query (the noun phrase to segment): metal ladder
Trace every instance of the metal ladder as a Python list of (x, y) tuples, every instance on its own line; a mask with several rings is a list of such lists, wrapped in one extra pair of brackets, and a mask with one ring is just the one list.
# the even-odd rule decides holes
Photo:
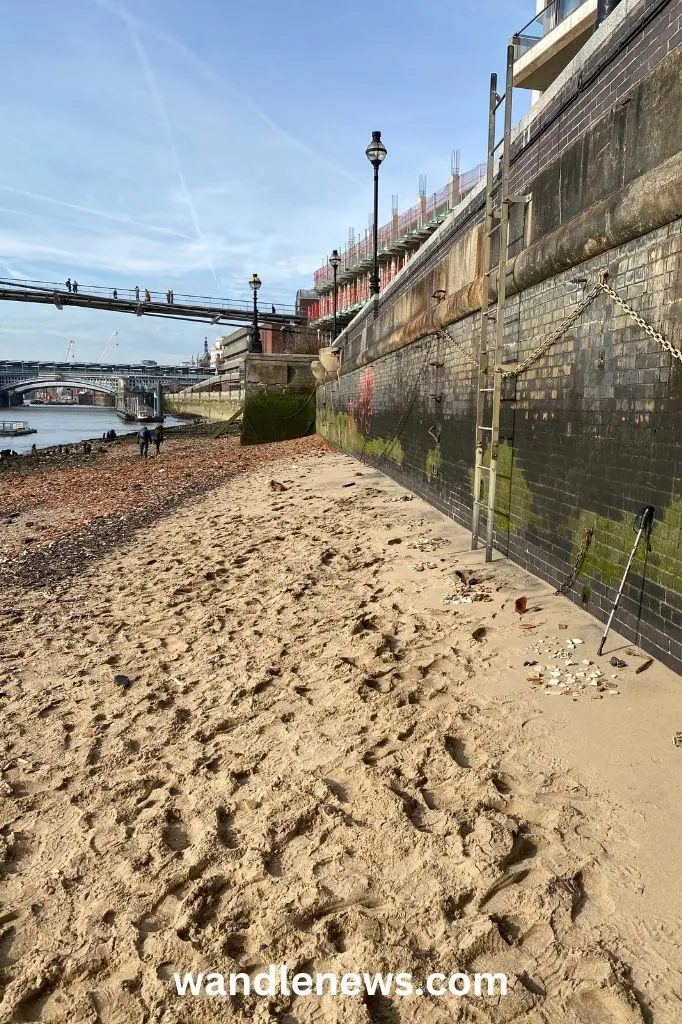
[[(484, 232), (484, 265), (478, 371), (472, 528), (472, 550), (478, 547), (484, 476), (488, 479), (486, 506), (486, 561), (492, 560), (495, 519), (495, 505), (502, 391), (502, 365), (504, 354), (506, 279), (509, 244), (509, 214), (511, 203), (528, 203), (530, 196), (513, 196), (509, 194), (509, 164), (512, 118), (513, 69), (516, 48), (513, 41), (507, 49), (506, 87), (504, 97), (497, 94), (497, 74), (491, 74), (490, 90), (487, 172)], [(494, 206), (496, 153), (502, 147), (499, 209)], [(492, 367), (488, 350), (489, 320), (495, 318), (495, 346)], [(496, 113), (504, 104), (504, 132), (501, 140), (496, 143)], [(491, 280), (497, 275), (497, 300), (495, 313), (491, 313)], [(499, 263), (492, 265), (493, 237), (499, 231)], [(483, 464), (487, 447), (490, 452), (490, 465)]]

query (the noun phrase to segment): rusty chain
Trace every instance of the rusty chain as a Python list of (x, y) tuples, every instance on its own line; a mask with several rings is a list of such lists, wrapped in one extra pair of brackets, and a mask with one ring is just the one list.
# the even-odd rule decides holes
[(585, 559), (590, 544), (593, 536), (593, 529), (589, 527), (584, 527), (580, 549), (569, 574), (565, 581), (559, 586), (555, 592), (555, 596), (568, 593), (577, 578)]

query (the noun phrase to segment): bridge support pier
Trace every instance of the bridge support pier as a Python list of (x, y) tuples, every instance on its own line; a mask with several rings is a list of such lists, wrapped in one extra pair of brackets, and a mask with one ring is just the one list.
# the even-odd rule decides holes
[(0, 408), (8, 408), (22, 406), (24, 403), (23, 395), (14, 391), (5, 391), (0, 393)]

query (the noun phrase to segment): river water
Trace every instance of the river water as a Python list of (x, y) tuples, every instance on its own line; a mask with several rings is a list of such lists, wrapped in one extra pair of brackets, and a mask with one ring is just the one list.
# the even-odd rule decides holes
[[(18, 453), (29, 452), (33, 444), (40, 448), (61, 444), (75, 444), (83, 440), (102, 437), (103, 433), (113, 428), (118, 435), (138, 432), (139, 425), (132, 423), (125, 424), (111, 408), (80, 406), (23, 406), (0, 410), (0, 420), (26, 421), (37, 433), (15, 438), (0, 437), (0, 448), (10, 447)], [(173, 426), (183, 422), (171, 416), (166, 416), (164, 426)]]

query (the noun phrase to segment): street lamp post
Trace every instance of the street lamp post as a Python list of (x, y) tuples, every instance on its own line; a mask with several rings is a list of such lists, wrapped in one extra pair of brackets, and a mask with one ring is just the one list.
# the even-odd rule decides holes
[(366, 155), (374, 169), (374, 204), (373, 227), (373, 270), (370, 276), (370, 295), (379, 294), (380, 286), (378, 255), (378, 181), (379, 167), (387, 155), (387, 150), (381, 139), (381, 131), (373, 131), (371, 140), (366, 150)]
[(337, 274), (341, 261), (338, 250), (334, 249), (329, 259), (329, 263), (332, 267), (333, 271), (333, 326), (332, 341), (336, 340), (337, 334)]
[(255, 272), (249, 282), (253, 292), (253, 323), (252, 327), (250, 351), (254, 353), (262, 353), (262, 346), (258, 323), (258, 317), (257, 294), (262, 282)]

